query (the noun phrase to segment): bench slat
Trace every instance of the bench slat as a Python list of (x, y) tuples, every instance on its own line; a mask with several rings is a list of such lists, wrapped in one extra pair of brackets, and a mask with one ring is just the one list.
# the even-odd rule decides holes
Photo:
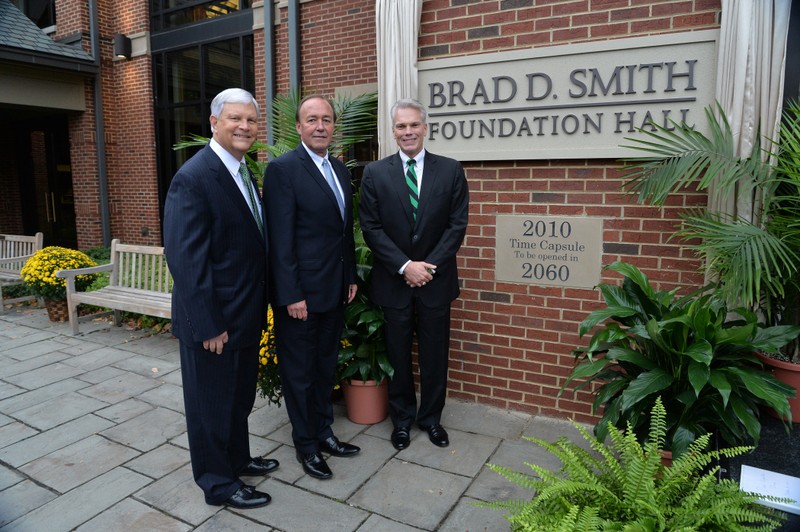
[(32, 236), (5, 234), (0, 234), (0, 314), (5, 313), (5, 304), (37, 299), (35, 296), (25, 296), (4, 301), (2, 290), (3, 286), (19, 285), (24, 284), (20, 275), (20, 271), (29, 257), (43, 247), (43, 233), (39, 232)]
[(75, 292), (73, 277), (67, 277), (67, 290), (69, 311), (74, 333), (78, 333), (78, 322), (93, 318), (90, 316), (77, 317), (77, 304), (89, 304), (115, 310), (115, 318), (118, 318), (118, 311), (125, 311), (171, 319), (172, 278), (166, 260), (163, 247), (125, 244), (121, 244), (118, 239), (113, 239), (111, 247), (111, 272), (109, 278), (109, 285), (99, 290), (88, 292)]

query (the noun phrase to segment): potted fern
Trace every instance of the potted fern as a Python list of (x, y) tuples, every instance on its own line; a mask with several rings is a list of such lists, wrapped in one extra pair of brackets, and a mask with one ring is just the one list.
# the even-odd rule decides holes
[(580, 337), (595, 329), (587, 347), (573, 351), (577, 364), (559, 392), (574, 382), (578, 390), (593, 382), (600, 383), (594, 392), (593, 413), (603, 406), (603, 415), (595, 429), (597, 439), (604, 442), (611, 426), (629, 430), (644, 440), (651, 422), (648, 414), (658, 400), (666, 409), (665, 444), (675, 457), (684, 454), (695, 440), (711, 432), (732, 446), (751, 441), (757, 444), (760, 433), (760, 407), (769, 407), (786, 417), (790, 414), (787, 399), (795, 393), (792, 388), (778, 381), (762, 367), (754, 352), (775, 353), (800, 334), (800, 326), (781, 325), (766, 327), (759, 324), (755, 313), (743, 308), (732, 309), (712, 291), (704, 290), (680, 297), (677, 290), (656, 291), (642, 272), (632, 265), (616, 261), (605, 268), (623, 274), (622, 284), (602, 284), (598, 286), (607, 306), (594, 311), (580, 324)]
[(753, 529), (774, 530), (786, 520), (786, 514), (756, 503), (760, 499), (783, 503), (784, 499), (740, 491), (737, 483), (729, 479), (717, 480), (718, 466), (712, 465), (722, 457), (730, 458), (748, 452), (750, 447), (737, 447), (706, 452), (711, 436), (706, 434), (693, 441), (686, 453), (667, 466), (661, 464), (661, 455), (667, 431), (668, 413), (658, 398), (650, 411), (648, 436), (643, 444), (630, 424), (625, 432), (610, 424), (608, 428), (610, 444), (597, 441), (585, 428), (574, 422), (574, 426), (591, 446), (591, 452), (564, 437), (553, 444), (534, 438), (524, 437), (552, 454), (561, 461), (561, 469), (555, 473), (533, 463), (525, 463), (531, 471), (523, 472), (491, 464), (487, 466), (512, 482), (532, 491), (530, 499), (484, 502), (476, 505), (505, 511), (513, 530), (576, 530), (589, 531), (612, 530), (710, 530), (721, 531)]

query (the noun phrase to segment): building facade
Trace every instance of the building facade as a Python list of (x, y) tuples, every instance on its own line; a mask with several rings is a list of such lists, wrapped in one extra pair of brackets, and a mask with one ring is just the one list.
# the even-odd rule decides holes
[[(116, 238), (129, 243), (160, 245), (162, 204), (172, 175), (191, 152), (171, 149), (176, 141), (188, 134), (209, 135), (209, 103), (217, 91), (233, 85), (251, 89), (265, 110), (273, 95), (294, 87), (331, 96), (340, 92), (377, 90), (376, 0), (233, 0), (169, 2), (150, 0), (46, 0), (38, 2), (3, 0), (0, 26), (14, 24), (15, 32), (0, 31), (0, 108), (9, 126), (0, 133), (0, 233), (45, 232), (45, 243), (84, 249)], [(465, 160), (471, 199), (468, 233), (458, 258), (463, 290), (453, 309), (449, 393), (452, 397), (530, 412), (590, 419), (591, 397), (588, 392), (557, 394), (573, 362), (571, 351), (582, 343), (577, 326), (600, 303), (599, 293), (592, 288), (498, 279), (498, 217), (509, 215), (600, 220), (598, 267), (619, 259), (634, 263), (664, 288), (698, 286), (703, 282), (699, 261), (670, 237), (682, 208), (706, 204), (706, 194), (689, 191), (674, 195), (665, 210), (641, 205), (621, 190), (621, 163), (614, 157), (583, 156), (579, 145), (571, 156)], [(719, 30), (722, 0), (657, 1), (639, 0), (423, 0), (416, 55), (420, 70), (441, 61), (509, 52), (522, 57), (555, 47), (590, 49), (612, 41)], [(797, 81), (787, 66), (786, 95), (797, 94)], [(791, 30), (788, 61), (800, 62)], [(791, 14), (796, 28), (797, 8)]]

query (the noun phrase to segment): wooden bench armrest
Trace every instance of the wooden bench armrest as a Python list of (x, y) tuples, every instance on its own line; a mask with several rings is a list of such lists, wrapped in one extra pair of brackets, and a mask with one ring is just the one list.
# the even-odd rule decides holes
[(56, 272), (56, 277), (63, 278), (68, 278), (75, 277), (79, 275), (85, 275), (106, 272), (111, 272), (113, 268), (113, 264), (111, 263), (91, 267), (79, 268), (74, 269), (60, 270)]

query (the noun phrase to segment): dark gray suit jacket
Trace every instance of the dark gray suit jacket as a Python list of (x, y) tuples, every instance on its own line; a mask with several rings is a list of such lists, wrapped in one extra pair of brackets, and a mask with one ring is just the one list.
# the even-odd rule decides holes
[[(459, 295), (456, 255), (463, 241), (468, 220), (468, 186), (462, 165), (454, 159), (436, 155), (426, 151), (416, 224), (413, 219), (401, 157), (396, 154), (370, 164), (366, 167), (362, 180), (359, 210), (359, 219), (366, 243), (373, 252), (373, 267), (371, 281), (371, 297), (376, 304), (392, 308), (403, 308), (410, 303), (413, 290), (417, 290), (422, 302), (430, 307), (447, 304)], [(423, 287), (410, 288), (398, 271), (408, 260), (429, 262), (438, 266), (433, 279)]]
[(345, 215), (342, 219), (334, 193), (301, 143), (293, 150), (273, 160), (268, 164), (264, 180), (263, 206), (267, 220), (268, 236), (271, 243), (270, 265), (272, 282), (271, 299), (273, 306), (278, 307), (305, 300), (309, 312), (319, 313), (332, 311), (346, 301), (349, 285), (356, 283), (355, 252), (352, 220), (353, 198), (349, 172), (344, 164), (333, 156), (328, 158), (344, 193)]

